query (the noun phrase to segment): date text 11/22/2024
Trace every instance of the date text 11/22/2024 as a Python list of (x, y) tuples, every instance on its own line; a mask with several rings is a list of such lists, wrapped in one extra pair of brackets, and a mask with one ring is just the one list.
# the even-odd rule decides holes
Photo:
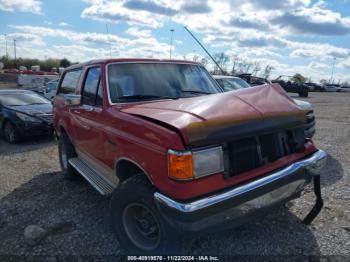
[(129, 261), (219, 261), (219, 258), (216, 256), (208, 256), (205, 255), (201, 256), (128, 256), (127, 259)]

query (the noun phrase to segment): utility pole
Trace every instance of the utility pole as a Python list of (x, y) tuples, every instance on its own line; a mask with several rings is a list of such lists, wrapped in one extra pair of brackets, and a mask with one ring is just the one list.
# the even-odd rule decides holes
[(14, 58), (16, 62), (16, 39), (13, 39), (14, 49)]
[(7, 39), (7, 34), (4, 35), (5, 39), (5, 48), (6, 56), (8, 59), (8, 52)]
[(112, 50), (111, 43), (109, 37), (109, 30), (107, 22), (106, 24), (106, 28), (107, 36), (107, 40), (109, 44), (110, 57), (112, 57)]
[(335, 65), (336, 59), (336, 57), (334, 57), (333, 60), (332, 72), (330, 82), (332, 84), (334, 80), (333, 78), (334, 74)]
[(171, 34), (170, 45), (170, 61), (172, 58), (172, 51), (173, 41), (173, 37), (174, 29), (170, 29)]

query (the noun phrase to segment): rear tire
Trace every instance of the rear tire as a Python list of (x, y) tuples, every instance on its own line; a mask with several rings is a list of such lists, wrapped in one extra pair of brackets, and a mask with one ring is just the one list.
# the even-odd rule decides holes
[(299, 96), (301, 97), (305, 97), (304, 98), (308, 97), (308, 91), (306, 90), (302, 90), (304, 91), (299, 92)]
[(66, 134), (64, 133), (63, 132), (59, 138), (58, 144), (59, 158), (59, 160), (60, 164), (64, 178), (68, 180), (76, 180), (80, 177), (79, 176), (78, 172), (70, 165), (69, 160), (69, 159), (77, 157), (75, 150), (73, 145)]
[(15, 127), (10, 121), (6, 121), (4, 124), (3, 131), (3, 136), (6, 141), (11, 144), (15, 144), (19, 142), (20, 140), (20, 136), (17, 131)]
[(124, 181), (116, 190), (113, 194), (110, 207), (111, 219), (112, 226), (121, 246), (126, 250), (128, 254), (158, 254), (173, 253), (179, 250), (179, 235), (168, 224), (163, 218), (156, 205), (153, 195), (155, 191), (154, 187), (149, 183), (144, 174), (138, 174)]

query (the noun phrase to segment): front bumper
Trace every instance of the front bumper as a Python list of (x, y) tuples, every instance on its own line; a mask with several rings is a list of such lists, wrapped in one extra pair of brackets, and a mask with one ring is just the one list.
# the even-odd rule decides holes
[(309, 214), (304, 222), (309, 224), (316, 217), (323, 205), (320, 192), (320, 186), (319, 171), (324, 165), (327, 155), (324, 151), (319, 150), (307, 158), (294, 163), (287, 167), (261, 178), (236, 187), (225, 192), (203, 198), (192, 202), (186, 203), (178, 202), (160, 193), (156, 192), (154, 195), (158, 207), (166, 220), (174, 227), (181, 230), (194, 232), (213, 229), (216, 230), (219, 225), (224, 228), (237, 226), (247, 221), (248, 218), (252, 218), (256, 215), (263, 214), (269, 209), (298, 197), (306, 185), (314, 178), (315, 188), (315, 193), (317, 197), (317, 201), (315, 207)]
[(20, 135), (24, 137), (31, 136), (37, 136), (41, 135), (50, 134), (53, 132), (53, 127), (51, 124), (43, 123), (45, 122), (40, 123), (32, 122), (23, 122), (23, 121), (18, 124), (17, 125), (17, 130), (20, 134)]

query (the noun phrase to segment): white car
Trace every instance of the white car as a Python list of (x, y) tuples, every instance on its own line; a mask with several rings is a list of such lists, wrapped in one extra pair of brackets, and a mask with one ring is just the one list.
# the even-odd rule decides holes
[(57, 79), (55, 80), (53, 80), (47, 83), (46, 87), (44, 91), (44, 95), (47, 99), (51, 100), (55, 97), (57, 89), (58, 82), (59, 80)]
[(350, 86), (341, 86), (341, 92), (350, 92)]
[(339, 92), (341, 91), (341, 87), (339, 85), (333, 84), (326, 84), (323, 86), (325, 91), (328, 92)]
[(213, 75), (213, 77), (226, 92), (228, 91), (239, 90), (237, 89), (247, 88), (251, 87), (246, 81), (240, 78), (232, 76), (217, 75)]

